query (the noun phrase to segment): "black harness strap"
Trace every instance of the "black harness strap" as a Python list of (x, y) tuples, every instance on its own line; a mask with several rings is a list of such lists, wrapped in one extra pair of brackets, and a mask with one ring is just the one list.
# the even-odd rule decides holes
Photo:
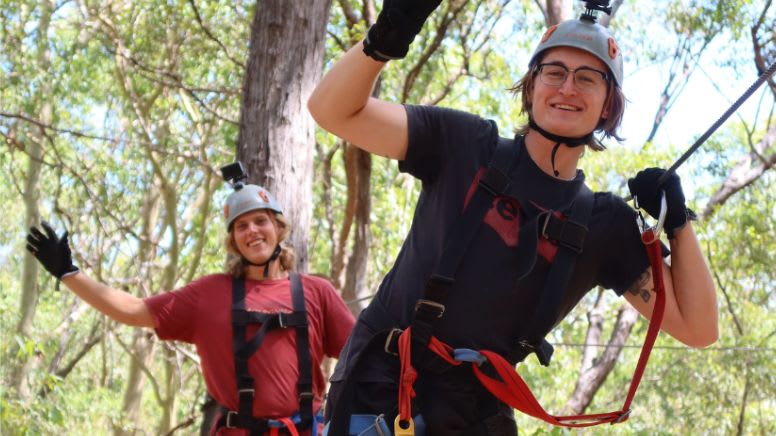
[[(299, 377), (297, 384), (299, 395), (299, 412), (301, 421), (297, 427), (301, 429), (309, 427), (313, 420), (312, 361), (310, 357), (308, 323), (304, 299), (304, 294), (300, 276), (292, 271), (289, 276), (290, 281), (293, 313), (267, 313), (247, 311), (245, 304), (245, 279), (232, 279), (232, 319), (234, 364), (238, 391), (238, 411), (229, 411), (218, 422), (218, 427), (222, 426), (249, 429), (252, 436), (262, 435), (269, 430), (268, 420), (264, 418), (253, 417), (254, 381), (248, 370), (248, 360), (259, 348), (268, 333), (279, 328), (295, 328)], [(250, 339), (246, 340), (247, 325), (260, 323), (261, 327)]]
[(542, 365), (548, 366), (553, 352), (553, 347), (544, 338), (557, 321), (557, 311), (575, 266), (577, 255), (581, 253), (587, 231), (587, 225), (592, 212), (594, 197), (593, 192), (583, 185), (572, 205), (570, 216), (565, 220), (560, 219), (551, 211), (543, 212), (544, 216), (539, 222), (543, 222), (541, 236), (557, 242), (559, 247), (558, 251), (547, 275), (540, 299), (531, 321), (527, 326), (527, 331), (520, 336), (524, 338), (518, 341), (518, 347), (509, 357), (509, 362), (518, 362), (524, 360), (527, 355), (534, 351)]
[(498, 139), (496, 148), (485, 173), (480, 179), (477, 188), (460, 216), (449, 231), (438, 265), (426, 285), (423, 298), (416, 303), (414, 317), (412, 323), (412, 351), (411, 358), (413, 366), (439, 372), (449, 368), (449, 364), (428, 350), (428, 345), (437, 321), (444, 313), (444, 304), (464, 256), (482, 222), (483, 218), (492, 205), (495, 198), (505, 193), (511, 181), (509, 177), (510, 170), (515, 163), (516, 150), (512, 141)]
[(301, 282), (301, 277), (296, 273), (291, 272), (290, 276), (292, 297), (293, 315), (299, 318), (300, 323), (294, 324), (296, 335), (296, 341), (298, 368), (299, 374), (297, 384), (299, 396), (299, 413), (301, 418), (301, 422), (298, 428), (304, 428), (313, 423), (313, 403), (314, 397), (312, 379), (312, 361), (310, 353), (308, 322), (304, 299), (303, 286)]

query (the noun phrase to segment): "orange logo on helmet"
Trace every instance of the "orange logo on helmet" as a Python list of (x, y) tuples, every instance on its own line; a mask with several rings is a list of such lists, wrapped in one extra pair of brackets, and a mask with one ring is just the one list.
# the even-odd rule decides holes
[(558, 25), (554, 25), (550, 27), (546, 30), (546, 31), (542, 37), (541, 42), (542, 43), (546, 42), (550, 37), (555, 30), (557, 29)]
[(617, 44), (614, 39), (612, 37), (608, 38), (608, 53), (611, 59), (615, 60), (619, 52), (619, 48)]
[(229, 207), (227, 203), (225, 206), (224, 204), (224, 215), (227, 219), (229, 215)]
[(269, 203), (270, 202), (268, 197), (265, 191), (261, 190), (259, 191), (259, 195), (261, 198), (265, 203)]

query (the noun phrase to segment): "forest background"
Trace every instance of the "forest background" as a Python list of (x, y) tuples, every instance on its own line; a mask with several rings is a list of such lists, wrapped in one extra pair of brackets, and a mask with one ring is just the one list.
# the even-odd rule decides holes
[[(0, 0), (0, 202), (4, 210), (0, 228), (0, 434), (195, 434), (205, 393), (195, 352), (186, 344), (158, 342), (151, 331), (124, 327), (97, 313), (56, 283), (23, 248), (27, 228), (42, 218), (70, 231), (76, 264), (107, 284), (144, 296), (175, 288), (224, 266), (222, 205), (230, 190), (222, 183), (218, 168), (239, 158), (247, 165), (252, 180), (276, 192), (296, 228), (291, 242), (300, 255), (299, 269), (330, 276), (355, 314), (364, 307), (394, 259), (411, 219), (420, 184), (398, 172), (395, 162), (366, 154), (315, 127), (303, 105), (323, 70), (363, 36), (381, 6), (370, 0), (151, 1), (147, 0)], [(587, 431), (620, 434), (776, 434), (776, 267), (776, 193), (773, 166), (776, 161), (776, 84), (771, 78), (744, 110), (731, 118), (680, 171), (691, 205), (702, 217), (696, 227), (719, 290), (721, 337), (708, 349), (692, 350), (663, 335), (659, 338), (628, 423)], [(602, 20), (614, 30), (625, 57), (625, 95), (654, 101), (651, 113), (626, 120), (624, 144), (611, 143), (603, 153), (587, 153), (582, 162), (592, 188), (627, 195), (626, 179), (647, 166), (668, 166), (690, 144), (661, 140), (663, 129), (694, 125), (691, 120), (727, 109), (711, 102), (730, 102), (776, 59), (776, 8), (771, 1), (613, 0), (614, 18)], [(412, 46), (408, 59), (388, 64), (374, 94), (392, 101), (450, 106), (496, 120), (504, 133), (526, 121), (518, 100), (506, 91), (521, 74), (546, 25), (577, 16), (582, 3), (568, 0), (445, 0)], [(518, 368), (542, 403), (551, 413), (614, 411), (622, 404), (647, 324), (611, 292), (595, 288), (549, 338), (557, 346), (552, 366), (543, 369), (531, 359)], [(565, 432), (517, 414), (521, 434), (561, 434)], [(688, 101), (684, 90), (705, 82), (705, 97)], [(702, 132), (683, 132), (678, 137), (693, 139)]]

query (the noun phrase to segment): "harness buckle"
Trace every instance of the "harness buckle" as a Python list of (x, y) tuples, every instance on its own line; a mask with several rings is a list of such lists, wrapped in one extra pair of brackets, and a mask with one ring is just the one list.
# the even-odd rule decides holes
[(547, 233), (547, 229), (552, 215), (552, 211), (546, 211), (541, 213), (541, 215), (544, 215), (543, 222), (540, 235), (546, 239), (549, 239), (549, 235)]
[(445, 311), (445, 306), (442, 304), (435, 301), (423, 299), (420, 299), (416, 302), (415, 309), (416, 314), (420, 310), (425, 306), (427, 311), (432, 315), (435, 315), (436, 318), (441, 318)]
[(554, 215), (551, 209), (540, 214), (540, 219), (543, 223), (540, 222), (541, 228), (540, 236), (546, 239), (554, 242), (577, 253), (581, 253), (583, 249), (584, 240), (588, 230), (587, 226), (574, 221), (569, 218), (565, 219), (559, 218)]
[(236, 426), (232, 425), (231, 420), (232, 416), (234, 416), (238, 415), (238, 412), (232, 411), (228, 411), (226, 416), (225, 423), (225, 427), (228, 428), (236, 428)]
[(244, 394), (250, 394), (250, 395), (252, 398), (255, 394), (255, 390), (252, 388), (247, 388), (243, 389), (239, 389), (238, 392), (238, 398), (242, 396)]
[(398, 341), (398, 337), (404, 330), (397, 328), (393, 328), (388, 334), (385, 341), (384, 346), (384, 351), (387, 353), (395, 356), (399, 356), (398, 350), (398, 346), (395, 347), (396, 351), (392, 351), (394, 347), (394, 341)]
[(310, 400), (311, 402), (314, 398), (314, 393), (312, 392), (300, 392), (298, 400), (301, 402), (305, 400)]
[(280, 328), (284, 328), (282, 329), (288, 328), (288, 322), (289, 320), (287, 319), (291, 314), (283, 312), (279, 312), (278, 315), (278, 320)]

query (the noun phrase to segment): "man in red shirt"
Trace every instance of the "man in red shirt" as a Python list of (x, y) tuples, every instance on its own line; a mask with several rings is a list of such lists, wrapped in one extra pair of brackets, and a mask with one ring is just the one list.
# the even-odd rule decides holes
[(354, 318), (330, 283), (322, 278), (293, 273), (294, 259), (293, 250), (280, 244), (287, 238), (291, 228), (280, 207), (268, 191), (256, 185), (244, 185), (236, 179), (235, 192), (229, 196), (225, 209), (228, 232), (224, 243), (231, 256), (226, 273), (207, 275), (179, 289), (143, 299), (96, 281), (74, 266), (66, 234), (61, 237), (44, 221), (41, 229), (33, 227), (27, 238), (27, 248), (47, 270), (87, 303), (118, 322), (133, 326), (154, 328), (160, 339), (193, 343), (200, 358), (208, 394), (227, 411), (210, 431), (217, 435), (316, 434), (317, 428), (312, 415), (320, 408), (325, 385), (320, 363), (325, 355), (337, 357), (354, 325)]

